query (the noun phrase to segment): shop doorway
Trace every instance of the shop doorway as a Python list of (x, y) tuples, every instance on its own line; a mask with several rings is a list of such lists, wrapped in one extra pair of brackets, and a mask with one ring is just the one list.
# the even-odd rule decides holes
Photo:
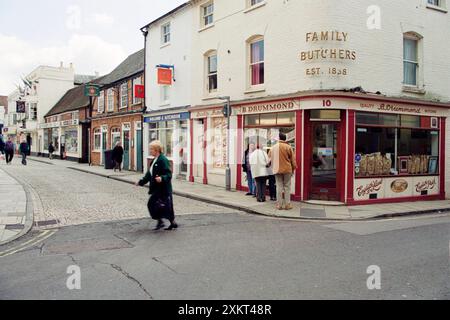
[(123, 166), (123, 170), (125, 170), (129, 171), (130, 169), (130, 128), (131, 130), (130, 125), (124, 125), (123, 130), (123, 145), (124, 153)]
[(331, 114), (323, 114), (312, 111), (308, 127), (308, 135), (309, 147), (307, 147), (306, 154), (308, 158), (307, 165), (309, 185), (308, 200), (331, 201), (340, 201), (340, 161), (341, 157), (340, 136), (341, 125), (340, 120), (340, 113), (338, 110), (335, 115)]

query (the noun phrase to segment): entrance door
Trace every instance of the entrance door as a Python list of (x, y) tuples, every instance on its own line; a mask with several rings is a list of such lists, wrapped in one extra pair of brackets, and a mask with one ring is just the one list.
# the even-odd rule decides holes
[(138, 171), (143, 172), (143, 149), (142, 134), (142, 129), (138, 129), (140, 130), (136, 130), (136, 162), (137, 160), (136, 169)]
[(126, 170), (130, 170), (130, 128), (129, 128), (125, 126), (123, 132), (123, 144), (124, 154), (123, 169)]
[(107, 131), (102, 131), (102, 144), (101, 165), (104, 165), (105, 163), (105, 152), (107, 149)]
[(310, 200), (339, 201), (340, 197), (339, 192), (337, 188), (338, 184), (338, 172), (337, 172), (339, 160), (339, 130), (340, 124), (336, 122), (332, 123), (313, 122), (311, 126), (312, 131), (311, 136), (312, 151), (311, 155), (311, 177)]

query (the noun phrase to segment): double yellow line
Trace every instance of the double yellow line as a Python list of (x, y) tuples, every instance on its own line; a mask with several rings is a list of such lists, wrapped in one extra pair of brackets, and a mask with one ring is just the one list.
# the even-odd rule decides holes
[(23, 251), (40, 243), (44, 241), (54, 235), (57, 231), (58, 230), (46, 230), (34, 238), (24, 243), (10, 249), (3, 252), (0, 252), (0, 258), (15, 254), (19, 252)]

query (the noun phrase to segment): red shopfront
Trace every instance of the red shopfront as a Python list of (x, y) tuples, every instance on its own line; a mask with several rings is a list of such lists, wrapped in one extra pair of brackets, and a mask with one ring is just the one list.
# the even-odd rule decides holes
[(237, 144), (236, 189), (246, 191), (245, 175), (241, 166), (244, 152), (250, 141), (260, 144), (267, 152), (275, 142), (278, 131), (286, 133), (297, 157), (298, 168), (293, 178), (292, 200), (351, 205), (445, 199), (445, 184), (446, 152), (445, 148), (446, 120), (449, 110), (449, 105), (432, 103), (420, 103), (397, 99), (382, 99), (378, 96), (366, 96), (332, 93), (334, 94), (314, 95), (260, 102), (245, 103), (233, 106), (237, 117)]

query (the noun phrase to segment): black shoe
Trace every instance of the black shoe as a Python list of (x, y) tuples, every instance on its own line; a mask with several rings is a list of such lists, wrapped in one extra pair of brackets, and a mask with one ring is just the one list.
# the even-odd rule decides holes
[(164, 230), (168, 231), (171, 231), (178, 228), (178, 225), (175, 223), (174, 223), (169, 226), (169, 227)]
[(162, 229), (166, 226), (165, 225), (163, 222), (159, 222), (154, 230), (155, 231), (157, 231)]
[(247, 193), (246, 196), (252, 196), (254, 194), (250, 193)]

